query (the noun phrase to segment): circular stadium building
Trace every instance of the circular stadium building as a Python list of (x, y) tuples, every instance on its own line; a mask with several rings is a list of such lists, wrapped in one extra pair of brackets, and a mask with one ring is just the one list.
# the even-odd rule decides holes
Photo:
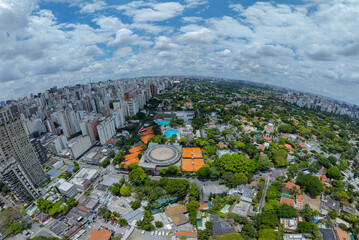
[(172, 145), (164, 145), (156, 143), (150, 143), (148, 147), (148, 148), (143, 155), (140, 160), (139, 165), (147, 169), (159, 170), (160, 167), (167, 167), (175, 164), (180, 161), (182, 156), (182, 152), (180, 151), (179, 147)]

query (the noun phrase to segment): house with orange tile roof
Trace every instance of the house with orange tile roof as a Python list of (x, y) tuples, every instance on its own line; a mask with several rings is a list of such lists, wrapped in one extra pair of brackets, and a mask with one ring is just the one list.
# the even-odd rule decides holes
[[(281, 198), (280, 202), (289, 206), (291, 206), (299, 210), (301, 210), (303, 207), (303, 198), (301, 190), (299, 185), (297, 185), (289, 181), (285, 183), (282, 190), (287, 194), (281, 196)], [(292, 193), (295, 192), (294, 194)]]
[(298, 144), (298, 146), (305, 150), (306, 149), (308, 148), (306, 146), (302, 144)]
[(209, 208), (208, 204), (201, 204), (198, 209), (199, 210), (208, 210)]
[(307, 141), (306, 140), (304, 137), (300, 136), (297, 137), (303, 141)]
[(271, 142), (273, 140), (269, 137), (263, 137), (263, 139), (267, 142)]
[(259, 150), (264, 151), (265, 148), (264, 145), (260, 145), (256, 148)]
[(288, 134), (283, 134), (283, 137), (288, 139), (289, 138)]
[(298, 191), (299, 194), (301, 194), (301, 190), (300, 186), (289, 181), (285, 183), (282, 190), (285, 191), (294, 191), (292, 190)]
[(228, 146), (222, 142), (219, 142), (217, 145), (218, 148), (223, 148)]
[(338, 227), (334, 227), (334, 232), (336, 236), (337, 240), (351, 240), (350, 235), (345, 231)]
[(289, 144), (284, 144), (285, 147), (287, 151), (291, 151), (292, 150), (292, 146)]

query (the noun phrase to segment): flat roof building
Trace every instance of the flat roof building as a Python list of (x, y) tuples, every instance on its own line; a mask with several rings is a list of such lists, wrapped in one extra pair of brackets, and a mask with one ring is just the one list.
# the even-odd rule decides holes
[(83, 190), (87, 188), (90, 184), (92, 180), (96, 179), (98, 176), (98, 172), (96, 169), (84, 168), (80, 170), (70, 181), (72, 183), (78, 188)]
[(59, 179), (59, 181), (55, 186), (56, 190), (60, 193), (65, 195), (66, 197), (70, 198), (75, 197), (78, 193), (78, 191), (75, 185), (66, 181), (63, 179)]

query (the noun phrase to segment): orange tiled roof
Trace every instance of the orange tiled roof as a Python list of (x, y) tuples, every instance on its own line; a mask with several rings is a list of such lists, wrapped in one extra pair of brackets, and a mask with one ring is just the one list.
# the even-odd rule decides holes
[(198, 209), (200, 210), (207, 209), (208, 209), (208, 204), (201, 204)]
[(336, 236), (338, 240), (349, 240), (351, 239), (349, 234), (345, 231), (338, 227), (334, 227), (334, 231)]
[(288, 134), (283, 134), (284, 139), (285, 138), (289, 138)]
[(262, 138), (266, 141), (269, 141), (270, 143), (271, 139), (270, 137), (264, 137)]
[(292, 189), (296, 188), (300, 194), (301, 192), (300, 186), (288, 181), (288, 182), (285, 183), (284, 188), (291, 189)]
[(264, 145), (260, 145), (256, 148), (259, 150), (265, 151), (263, 150), (265, 149)]
[(284, 144), (284, 146), (285, 146), (287, 150), (292, 150), (292, 146), (289, 144)]
[(302, 144), (298, 144), (301, 148), (306, 149), (306, 148), (307, 147)]
[(294, 208), (294, 200), (289, 198), (283, 197), (281, 199), (281, 203), (284, 204), (288, 205), (289, 206), (293, 206)]

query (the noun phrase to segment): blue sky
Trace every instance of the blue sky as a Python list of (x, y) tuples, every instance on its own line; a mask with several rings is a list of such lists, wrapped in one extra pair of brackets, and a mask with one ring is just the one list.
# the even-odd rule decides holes
[(196, 75), (226, 77), (267, 83), (325, 95), (359, 105), (358, 91), (359, 87), (359, 34), (356, 27), (359, 20), (359, 0), (252, 1), (200, 0), (165, 1), (70, 0), (0, 0), (0, 73), (0, 99), (8, 99), (12, 96), (19, 97), (42, 91), (54, 85), (62, 86), (70, 84), (83, 83), (102, 80), (153, 75)]

